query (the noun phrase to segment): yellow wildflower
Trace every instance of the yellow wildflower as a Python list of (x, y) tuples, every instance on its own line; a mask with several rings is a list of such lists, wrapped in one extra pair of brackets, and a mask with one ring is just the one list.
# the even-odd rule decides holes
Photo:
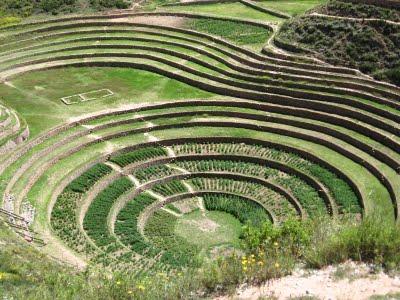
[(264, 264), (264, 262), (263, 261), (259, 261), (258, 264), (258, 265), (263, 266)]
[(142, 291), (146, 289), (145, 288), (143, 285), (138, 285), (137, 288)]
[(280, 267), (280, 264), (279, 263), (275, 263), (275, 267), (278, 268)]
[(274, 246), (277, 247), (279, 245), (278, 242), (274, 242)]
[(119, 285), (122, 283), (119, 281), (117, 281), (116, 284)]
[(131, 294), (134, 292), (132, 290), (127, 290), (129, 291), (126, 293)]

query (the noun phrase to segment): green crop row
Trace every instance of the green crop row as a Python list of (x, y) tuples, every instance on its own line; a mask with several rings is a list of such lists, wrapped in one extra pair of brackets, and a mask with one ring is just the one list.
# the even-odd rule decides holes
[(213, 171), (224, 172), (230, 172), (244, 174), (262, 178), (278, 184), (290, 191), (298, 200), (306, 211), (312, 216), (317, 214), (326, 213), (326, 208), (324, 202), (318, 195), (317, 191), (300, 179), (296, 177), (262, 165), (251, 163), (237, 161), (215, 160), (205, 160), (201, 161), (188, 161), (176, 163), (181, 167), (189, 171), (194, 172), (198, 171), (203, 172)]
[(123, 243), (131, 248), (135, 252), (150, 257), (154, 257), (160, 253), (160, 249), (157, 249), (147, 242), (138, 230), (138, 226), (137, 222), (140, 214), (146, 207), (153, 203), (156, 199), (151, 196), (147, 194), (140, 194), (127, 204), (120, 212), (117, 218), (115, 226), (115, 232)]
[(280, 162), (302, 171), (304, 173), (313, 176), (325, 185), (335, 199), (339, 209), (339, 212), (343, 212), (357, 213), (361, 212), (361, 207), (358, 199), (351, 187), (334, 173), (319, 165), (304, 159), (297, 154), (285, 152), (277, 149), (264, 147), (257, 145), (252, 145), (228, 143), (206, 143), (202, 144), (191, 144), (177, 145), (173, 146), (174, 151), (179, 155), (182, 154), (205, 154), (214, 153), (238, 155), (243, 155), (268, 159)]
[(335, 199), (341, 213), (361, 213), (362, 209), (360, 205), (357, 197), (354, 192), (348, 184), (338, 177), (333, 173), (322, 167), (314, 164), (315, 165), (307, 165), (303, 166), (302, 170), (307, 171), (311, 174), (317, 178), (325, 185), (329, 188)]
[(181, 182), (177, 180), (174, 180), (169, 182), (168, 183), (155, 185), (153, 188), (154, 191), (164, 196), (170, 196), (176, 194), (188, 192), (185, 186)]
[(269, 216), (263, 207), (259, 204), (245, 199), (238, 196), (230, 195), (223, 195), (207, 194), (203, 196), (203, 198), (205, 207), (207, 210), (227, 212), (235, 217), (242, 223), (249, 223), (256, 226), (263, 224), (266, 220), (270, 220)]
[(75, 192), (82, 193), (86, 192), (87, 191), (102, 177), (112, 172), (112, 168), (107, 165), (100, 163), (94, 166), (82, 174), (74, 180), (68, 185), (68, 189)]
[(80, 253), (90, 253), (93, 249), (91, 245), (87, 241), (84, 235), (79, 229), (77, 225), (76, 218), (76, 204), (81, 201), (82, 195), (81, 193), (75, 192), (68, 190), (66, 190), (58, 196), (57, 201), (54, 206), (52, 211), (51, 218), (51, 224), (52, 228), (56, 235), (60, 238), (70, 247), (76, 251)]
[(274, 215), (280, 218), (285, 218), (297, 215), (295, 208), (289, 202), (285, 197), (266, 187), (252, 182), (244, 181), (239, 181), (230, 179), (212, 178), (195, 178), (190, 180), (190, 184), (197, 190), (214, 191), (219, 191), (231, 193), (238, 195), (244, 195), (258, 201), (261, 204), (273, 210)]
[(149, 181), (175, 174), (181, 173), (177, 170), (169, 167), (165, 165), (154, 165), (156, 166), (151, 166), (147, 168), (137, 170), (134, 174), (134, 176), (143, 182)]
[(110, 173), (113, 170), (108, 166), (100, 163), (95, 165), (75, 179), (69, 183), (63, 191), (58, 197), (56, 202), (54, 205), (51, 216), (51, 224), (52, 228), (56, 234), (58, 236), (70, 247), (79, 252), (91, 252), (93, 248), (87, 241), (85, 237), (77, 225), (76, 212), (78, 203), (82, 201), (83, 194), (89, 190), (100, 178)]
[[(114, 202), (121, 196), (130, 189), (134, 187), (132, 183), (126, 176), (116, 180), (98, 194), (91, 204), (85, 216), (83, 224), (84, 229), (87, 233), (96, 243), (100, 247), (111, 246), (115, 241), (114, 237), (110, 236), (107, 224), (107, 217)], [(113, 251), (109, 247), (107, 251)]]
[(148, 148), (141, 149), (134, 151), (126, 153), (121, 154), (117, 156), (111, 157), (109, 160), (112, 162), (117, 164), (122, 167), (125, 167), (126, 165), (156, 157), (165, 156), (167, 156), (167, 153), (165, 149), (161, 147), (146, 147)]

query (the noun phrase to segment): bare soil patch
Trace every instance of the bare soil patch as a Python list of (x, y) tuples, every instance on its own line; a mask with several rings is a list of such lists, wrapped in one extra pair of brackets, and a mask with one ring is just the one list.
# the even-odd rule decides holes
[(112, 22), (124, 22), (140, 24), (155, 25), (171, 26), (176, 27), (181, 27), (185, 21), (187, 19), (182, 17), (168, 16), (132, 16), (134, 17), (129, 17), (113, 19), (109, 20)]
[(368, 299), (374, 295), (383, 295), (400, 292), (400, 275), (391, 276), (382, 272), (374, 273), (370, 266), (363, 264), (357, 264), (352, 262), (348, 262), (336, 267), (330, 266), (324, 269), (312, 271), (300, 270), (295, 271), (292, 275), (271, 281), (259, 287), (244, 287), (238, 290), (236, 295), (229, 297), (227, 296), (218, 298), (219, 300), (226, 299), (257, 299), (261, 298), (282, 299), (288, 299), (306, 297), (314, 298), (324, 300), (350, 300), (355, 299), (359, 300)]
[(216, 230), (220, 225), (212, 220), (207, 218), (204, 218), (200, 220), (187, 220), (184, 222), (190, 223), (198, 227), (198, 229), (204, 232), (215, 232)]

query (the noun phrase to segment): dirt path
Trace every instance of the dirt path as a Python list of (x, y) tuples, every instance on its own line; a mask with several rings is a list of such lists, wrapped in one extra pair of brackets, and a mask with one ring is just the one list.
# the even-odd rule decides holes
[(400, 292), (400, 275), (392, 277), (383, 273), (372, 274), (371, 268), (364, 264), (356, 264), (352, 262), (348, 262), (337, 267), (331, 267), (316, 271), (312, 271), (298, 270), (291, 275), (277, 280), (274, 280), (260, 287), (247, 287), (238, 290), (236, 295), (231, 297), (220, 297), (219, 300), (226, 299), (258, 299), (261, 297), (276, 299), (289, 299), (307, 296), (313, 299), (330, 300), (350, 300), (354, 299), (361, 300), (368, 299), (374, 295), (383, 295)]
[(347, 20), (357, 21), (362, 22), (367, 21), (381, 21), (386, 23), (395, 25), (400, 26), (400, 22), (397, 22), (389, 20), (376, 18), (361, 18), (347, 17), (331, 15), (324, 14), (313, 12), (315, 13), (308, 14), (311, 16), (316, 16), (334, 19)]

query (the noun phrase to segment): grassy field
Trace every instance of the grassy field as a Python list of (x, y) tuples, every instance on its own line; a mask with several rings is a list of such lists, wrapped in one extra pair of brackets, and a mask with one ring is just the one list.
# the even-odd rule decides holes
[(162, 11), (183, 12), (200, 13), (228, 17), (232, 17), (251, 20), (255, 20), (265, 22), (269, 21), (278, 22), (282, 21), (282, 19), (266, 13), (258, 11), (243, 4), (238, 2), (232, 3), (224, 3), (212, 4), (192, 5), (163, 7)]
[[(214, 96), (210, 93), (205, 92), (174, 80), (163, 77), (159, 75), (144, 71), (131, 69), (111, 68), (68, 68), (64, 69), (44, 71), (25, 74), (8, 82), (13, 85), (0, 84), (0, 94), (4, 103), (17, 110), (27, 121), (31, 131), (32, 137), (41, 132), (67, 120), (85, 113), (114, 108), (126, 104), (152, 103), (165, 100), (199, 98), (209, 98)], [(105, 88), (109, 89), (115, 94), (109, 97), (76, 104), (67, 105), (62, 102), (60, 98)]]
[(308, 10), (313, 8), (318, 5), (325, 4), (328, 0), (300, 0), (296, 1), (290, 0), (281, 0), (277, 1), (271, 0), (262, 0), (256, 2), (261, 6), (279, 11), (284, 12), (292, 16), (300, 15)]

